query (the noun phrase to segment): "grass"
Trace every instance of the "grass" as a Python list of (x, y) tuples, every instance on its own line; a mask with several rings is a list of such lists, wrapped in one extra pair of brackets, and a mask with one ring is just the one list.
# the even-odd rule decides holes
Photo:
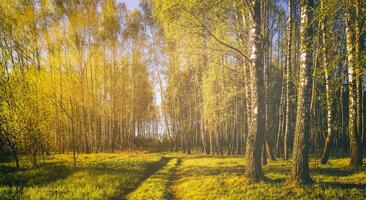
[(314, 183), (303, 187), (294, 186), (288, 182), (290, 177), (291, 163), (280, 160), (270, 163), (264, 167), (266, 180), (252, 185), (243, 177), (244, 167), (244, 157), (229, 157), (179, 154), (173, 154), (125, 153), (119, 154), (108, 154), (80, 155), (78, 159), (78, 168), (73, 170), (71, 155), (58, 155), (46, 157), (45, 161), (37, 168), (26, 167), (20, 170), (14, 170), (9, 161), (3, 161), (0, 165), (0, 199), (134, 199), (230, 199), (253, 199), (257, 200), (264, 199), (366, 199), (366, 173), (364, 169), (348, 169), (349, 158), (339, 158), (331, 159), (328, 165), (320, 165), (318, 159), (311, 158), (311, 173)]
[(143, 200), (154, 199), (158, 200), (159, 199), (172, 199), (171, 182), (175, 167), (176, 167), (178, 161), (177, 158), (172, 158), (174, 159), (170, 159), (166, 166), (165, 166), (149, 178), (142, 183), (135, 191), (128, 196), (129, 200), (139, 199)]
[(35, 168), (26, 167), (16, 171), (6, 163), (0, 164), (0, 199), (29, 199), (33, 200), (44, 199), (61, 199), (65, 200), (72, 199), (118, 199), (125, 195), (132, 190), (147, 176), (157, 168), (162, 164), (160, 155), (154, 154), (148, 154), (125, 153), (121, 154), (99, 154), (79, 155), (77, 169), (73, 169), (72, 164), (71, 155), (57, 155), (47, 157), (44, 162), (39, 167)]
[(312, 159), (311, 166), (311, 172), (314, 184), (303, 187), (298, 187), (286, 182), (290, 179), (291, 162), (277, 161), (269, 164), (264, 167), (265, 175), (268, 180), (253, 184), (248, 184), (248, 180), (243, 177), (244, 167), (244, 159), (240, 157), (225, 158), (223, 157), (209, 157), (193, 156), (182, 159), (182, 163), (178, 168), (178, 179), (172, 190), (178, 199), (281, 199), (366, 199), (366, 172), (361, 170), (353, 170), (348, 168), (349, 159), (345, 158), (338, 158), (325, 165), (318, 165), (319, 161)]

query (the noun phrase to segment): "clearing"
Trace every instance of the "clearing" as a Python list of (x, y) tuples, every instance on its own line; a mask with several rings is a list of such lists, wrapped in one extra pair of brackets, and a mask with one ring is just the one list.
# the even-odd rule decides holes
[(244, 167), (244, 158), (240, 156), (229, 157), (225, 156), (190, 155), (178, 153), (141, 153), (97, 154), (87, 154), (79, 155), (77, 169), (73, 169), (71, 155), (54, 155), (45, 157), (38, 168), (31, 168), (24, 157), (21, 162), (24, 167), (19, 170), (15, 170), (11, 161), (2, 161), (0, 165), (0, 199), (96, 199), (214, 199), (339, 199), (366, 199), (366, 171), (359, 169), (348, 169), (348, 158), (339, 158), (331, 159), (329, 164), (320, 165), (318, 159), (311, 159), (311, 172), (314, 184), (303, 187), (297, 187), (289, 184), (291, 162), (287, 162), (280, 160), (268, 163), (264, 169), (267, 180), (256, 184), (251, 184), (243, 177)]

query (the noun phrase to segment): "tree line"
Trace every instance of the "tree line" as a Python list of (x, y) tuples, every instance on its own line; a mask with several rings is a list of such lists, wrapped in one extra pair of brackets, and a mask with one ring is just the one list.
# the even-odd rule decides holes
[(311, 182), (309, 167), (309, 153), (320, 155), (322, 164), (326, 164), (332, 154), (349, 154), (351, 167), (362, 167), (362, 148), (366, 145), (365, 125), (366, 7), (366, 0), (172, 0), (141, 0), (139, 9), (131, 11), (122, 3), (113, 0), (19, 1), (6, 0), (1, 3), (0, 24), (1, 100), (0, 109), (1, 131), (0, 143), (6, 152), (13, 154), (17, 161), (17, 153), (29, 154), (33, 164), (37, 165), (37, 156), (53, 152), (60, 153), (73, 152), (75, 166), (77, 153), (108, 152), (156, 147), (190, 153), (201, 152), (213, 155), (245, 155), (246, 161), (245, 175), (252, 181), (264, 180), (262, 165), (277, 159), (293, 160), (292, 180), (299, 184)]
[(75, 166), (78, 153), (105, 152), (134, 149), (157, 140), (159, 118), (154, 97), (154, 90), (149, 73), (150, 56), (143, 50), (150, 42), (143, 31), (145, 15), (137, 11), (128, 11), (125, 5), (112, 0), (102, 1), (91, 0), (83, 1), (40, 1), (36, 0), (22, 1), (5, 0), (0, 3), (0, 33), (1, 101), (0, 109), (1, 116), (1, 147), (12, 153), (19, 167), (17, 154), (29, 154), (33, 165), (37, 165), (37, 156), (52, 153), (73, 153)]
[(348, 153), (351, 159), (350, 166), (362, 166), (362, 148), (365, 144), (365, 42), (365, 1), (358, 0), (336, 1), (311, 0), (233, 1), (184, 1), (177, 0), (171, 1), (153, 0), (154, 15), (166, 38), (167, 53), (167, 85), (164, 108), (169, 122), (171, 145), (172, 149), (190, 152), (197, 149), (208, 154), (246, 154), (246, 176), (254, 181), (263, 180), (262, 163), (280, 158), (287, 160), (293, 157), (292, 180), (299, 184), (311, 182), (309, 170), (309, 153), (321, 155), (321, 164), (327, 163), (331, 154)]

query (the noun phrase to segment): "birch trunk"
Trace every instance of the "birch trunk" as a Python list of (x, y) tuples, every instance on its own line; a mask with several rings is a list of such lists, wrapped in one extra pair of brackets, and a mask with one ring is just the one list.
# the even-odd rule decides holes
[(288, 28), (288, 35), (287, 42), (288, 50), (286, 62), (286, 73), (285, 84), (286, 90), (285, 88), (286, 93), (285, 110), (285, 115), (286, 121), (285, 119), (284, 138), (284, 156), (285, 160), (288, 160), (288, 154), (289, 140), (288, 142), (290, 123), (290, 99), (291, 95), (290, 90), (290, 78), (291, 64), (292, 53), (291, 55), (292, 49), (292, 37), (293, 23), (292, 16), (293, 18), (292, 11), (292, 0), (288, 0), (288, 13), (289, 17)]
[(250, 70), (251, 74), (250, 84), (252, 89), (251, 100), (252, 105), (251, 106), (252, 119), (250, 121), (249, 130), (246, 147), (246, 167), (245, 176), (252, 181), (260, 181), (263, 177), (261, 158), (262, 154), (262, 148), (264, 141), (264, 133), (265, 129), (264, 125), (265, 113), (265, 103), (263, 98), (265, 94), (264, 87), (264, 69), (262, 61), (263, 54), (261, 50), (262, 46), (261, 35), (261, 0), (253, 0), (252, 4), (254, 12), (253, 13), (253, 20), (251, 26), (251, 34), (250, 38), (252, 47), (251, 58), (252, 65)]
[(309, 164), (308, 160), (309, 154), (308, 150), (309, 148), (310, 122), (310, 102), (312, 94), (312, 81), (313, 75), (312, 71), (313, 65), (312, 49), (313, 33), (313, 24), (312, 26), (314, 1), (312, 0), (301, 0), (301, 16), (300, 35), (301, 39), (300, 48), (301, 57), (300, 64), (300, 82), (298, 90), (298, 95), (295, 136), (294, 139), (293, 162), (292, 169), (292, 181), (296, 184), (303, 184), (311, 182), (311, 179), (309, 171)]
[[(326, 98), (327, 120), (327, 136), (325, 142), (325, 144), (321, 161), (321, 164), (326, 164), (328, 161), (332, 143), (334, 135), (334, 130), (333, 121), (332, 108), (333, 102), (332, 97), (332, 93), (330, 87), (330, 67), (328, 62), (327, 53), (327, 43), (326, 41), (327, 33), (329, 34), (326, 29), (326, 25), (327, 21), (326, 16), (323, 20), (321, 27), (322, 31), (322, 56), (323, 66), (325, 74), (326, 94)], [(324, 8), (324, 0), (322, 0), (321, 3), (321, 7)]]
[(362, 166), (362, 157), (360, 144), (360, 140), (358, 135), (357, 124), (357, 91), (356, 87), (357, 81), (357, 61), (355, 40), (356, 38), (355, 28), (357, 27), (355, 21), (356, 16), (355, 15), (355, 10), (352, 4), (352, 0), (347, 1), (349, 7), (346, 12), (346, 26), (347, 48), (348, 75), (349, 91), (349, 113), (348, 130), (350, 145), (350, 151), (351, 155), (350, 166), (355, 167)]

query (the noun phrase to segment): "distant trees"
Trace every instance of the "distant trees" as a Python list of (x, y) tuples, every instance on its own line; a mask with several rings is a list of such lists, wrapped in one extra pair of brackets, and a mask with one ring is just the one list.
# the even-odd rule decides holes
[[(244, 12), (242, 3), (225, 1), (219, 3), (221, 10), (214, 10), (210, 1), (152, 1), (154, 17), (162, 29), (165, 39), (165, 53), (168, 57), (165, 76), (167, 81), (164, 109), (167, 113), (173, 149), (189, 152), (193, 149), (202, 149), (205, 153), (216, 154), (236, 154), (244, 152), (246, 134), (248, 127), (247, 122), (241, 123), (246, 117), (242, 110), (246, 108), (245, 101), (244, 70), (243, 65), (247, 66), (248, 59), (242, 60), (242, 51), (248, 47), (244, 40), (245, 36), (240, 29), (244, 26)], [(220, 15), (224, 9), (236, 9), (232, 16)], [(223, 21), (216, 24), (212, 19), (216, 17), (222, 17)], [(238, 38), (226, 37), (227, 30)], [(232, 26), (226, 28), (225, 23), (233, 21)], [(223, 47), (232, 45), (233, 45), (227, 53)], [(173, 13), (182, 13), (179, 17)], [(180, 26), (187, 27), (180, 30)], [(226, 45), (217, 47), (217, 44)]]
[(37, 156), (53, 152), (62, 153), (72, 152), (75, 168), (78, 153), (111, 152), (122, 150), (133, 150), (155, 146), (165, 149), (192, 153), (200, 151), (211, 155), (225, 155), (244, 154), (246, 158), (245, 174), (252, 181), (261, 180), (264, 176), (261, 167), (269, 160), (276, 160), (275, 156), (293, 160), (292, 180), (299, 185), (310, 181), (309, 154), (323, 150), (321, 164), (327, 163), (333, 149), (350, 153), (352, 167), (362, 166), (362, 148), (365, 144), (365, 27), (364, 0), (331, 1), (289, 0), (286, 6), (284, 1), (198, 0), (141, 0), (140, 10), (128, 11), (124, 5), (115, 0), (59, 1), (15, 1), (5, 0), (0, 3), (0, 75), (0, 144), (7, 145), (5, 151), (18, 160), (18, 154), (27, 154), (34, 165), (38, 163)]
[(28, 154), (34, 166), (38, 164), (37, 156), (53, 152), (65, 153), (72, 151), (76, 168), (77, 153), (84, 153), (133, 149), (148, 145), (157, 140), (159, 116), (156, 111), (152, 83), (147, 66), (148, 60), (143, 51), (146, 36), (143, 32), (141, 14), (137, 11), (127, 11), (123, 4), (118, 4), (113, 0), (101, 2), (97, 1), (76, 2), (72, 1), (1, 1), (0, 6), (2, 12), (0, 18), (1, 31), (0, 38), (1, 58), (1, 138), (17, 160), (17, 153)]

